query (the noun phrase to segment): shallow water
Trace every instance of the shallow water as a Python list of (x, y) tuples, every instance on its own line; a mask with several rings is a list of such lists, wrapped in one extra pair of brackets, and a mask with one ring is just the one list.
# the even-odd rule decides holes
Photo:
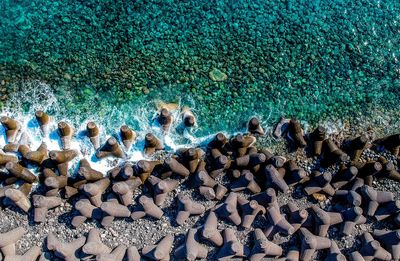
[[(3, 114), (11, 110), (26, 114), (43, 107), (56, 114), (59, 119), (66, 118), (78, 126), (91, 118), (109, 129), (115, 129), (125, 122), (140, 131), (145, 131), (155, 110), (154, 99), (191, 107), (200, 120), (197, 135), (203, 137), (221, 130), (231, 132), (240, 131), (249, 117), (257, 114), (269, 126), (282, 115), (296, 117), (309, 124), (376, 117), (395, 118), (393, 113), (399, 110), (400, 88), (400, 73), (398, 59), (400, 52), (400, 2), (392, 0), (352, 1), (304, 0), (252, 1), (241, 0), (195, 1), (167, 0), (138, 1), (92, 0), (80, 1), (2, 0), (0, 6), (0, 78), (2, 98)], [(217, 81), (210, 73), (220, 77), (222, 81)]]

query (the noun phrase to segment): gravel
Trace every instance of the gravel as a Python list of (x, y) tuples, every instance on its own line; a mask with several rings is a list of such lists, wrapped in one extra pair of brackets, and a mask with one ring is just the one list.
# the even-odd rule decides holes
[[(177, 212), (176, 194), (181, 193), (187, 195), (210, 210), (218, 202), (205, 200), (197, 191), (189, 188), (186, 183), (182, 181), (179, 187), (170, 194), (162, 206), (165, 215), (159, 220), (146, 218), (134, 221), (130, 218), (116, 219), (111, 226), (104, 228), (96, 220), (89, 220), (76, 229), (71, 226), (71, 220), (78, 213), (73, 208), (70, 202), (64, 201), (62, 205), (49, 211), (45, 222), (38, 224), (34, 223), (32, 209), (27, 215), (15, 207), (11, 206), (0, 210), (0, 234), (20, 226), (25, 227), (27, 232), (17, 243), (17, 251), (20, 255), (34, 245), (43, 246), (43, 251), (47, 251), (44, 242), (48, 234), (52, 232), (60, 239), (68, 242), (83, 235), (87, 235), (89, 230), (96, 227), (100, 229), (102, 241), (108, 246), (113, 248), (121, 244), (128, 246), (133, 245), (140, 249), (144, 246), (154, 244), (164, 236), (171, 234), (175, 236), (174, 248), (184, 242), (184, 237), (190, 227), (198, 228), (204, 223), (207, 212), (199, 216), (192, 216), (182, 226), (177, 226), (175, 219)], [(371, 231), (375, 228), (383, 228), (394, 229), (393, 224), (386, 222), (377, 222), (369, 219), (366, 224), (358, 225), (352, 235), (344, 237), (338, 236), (338, 226), (332, 226), (329, 230), (329, 237), (337, 242), (345, 255), (359, 248), (361, 242), (357, 237), (366, 231)], [(301, 210), (315, 204), (319, 204), (322, 208), (327, 209), (331, 206), (329, 199), (320, 202), (305, 196), (299, 187), (291, 188), (290, 193), (285, 194), (279, 193), (278, 201), (281, 206), (289, 202), (295, 202)], [(272, 149), (281, 155), (285, 155), (289, 159), (293, 159), (308, 172), (319, 167), (318, 161), (312, 158), (307, 158), (304, 152), (300, 151), (288, 153), (284, 142), (276, 142)], [(264, 228), (267, 224), (265, 216), (258, 216), (251, 229), (238, 228), (223, 220), (219, 220), (218, 229), (222, 230), (227, 227), (234, 229), (239, 240), (244, 244), (251, 246), (252, 232), (255, 228)], [(399, 199), (400, 188), (396, 182), (386, 179), (373, 182), (377, 190), (391, 191), (395, 194), (395, 198)], [(382, 155), (397, 165), (397, 159), (392, 155), (386, 152), (377, 152), (366, 149), (361, 157), (363, 161), (375, 159)], [(273, 242), (283, 245), (285, 254), (289, 246), (296, 242), (296, 236), (285, 237), (280, 235), (275, 235)], [(338, 135), (334, 135), (335, 139), (341, 143), (351, 132), (352, 136), (357, 132), (351, 129), (343, 131)], [(215, 260), (216, 249), (209, 244), (200, 242), (210, 250), (208, 260)], [(142, 192), (140, 188), (134, 195), (135, 201)], [(238, 193), (247, 198), (250, 194)], [(334, 166), (332, 172), (338, 167)], [(223, 177), (221, 182), (225, 182)]]

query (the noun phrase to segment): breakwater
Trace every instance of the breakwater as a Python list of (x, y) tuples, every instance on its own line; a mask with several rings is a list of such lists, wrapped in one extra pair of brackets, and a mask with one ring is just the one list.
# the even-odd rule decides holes
[[(126, 125), (121, 126), (118, 132), (108, 137), (101, 136), (101, 128), (93, 121), (87, 123), (84, 129), (78, 129), (66, 121), (54, 122), (51, 116), (40, 109), (31, 120), (24, 124), (8, 116), (1, 116), (4, 142), (0, 156), (0, 162), (4, 169), (0, 191), (2, 206), (28, 216), (29, 222), (7, 230), (1, 237), (9, 240), (0, 240), (0, 247), (5, 258), (18, 258), (48, 260), (59, 258), (63, 260), (93, 258), (97, 260), (140, 260), (141, 256), (153, 260), (173, 259), (178, 260), (247, 258), (260, 261), (265, 256), (274, 257), (287, 256), (296, 260), (335, 259), (346, 260), (345, 254), (352, 260), (375, 258), (390, 260), (399, 258), (397, 230), (400, 210), (397, 192), (377, 189), (385, 182), (400, 182), (398, 167), (400, 143), (399, 133), (377, 138), (371, 129), (356, 137), (328, 134), (323, 125), (306, 134), (297, 119), (281, 119), (269, 134), (255, 116), (248, 121), (246, 133), (227, 136), (220, 132), (201, 144), (168, 148), (165, 139), (176, 121), (181, 122), (181, 128), (190, 129), (196, 127), (196, 117), (188, 110), (184, 110), (178, 118), (165, 106), (155, 113), (153, 121), (158, 134), (146, 133), (143, 137)], [(146, 220), (156, 227), (158, 221), (163, 221), (159, 241), (141, 241), (131, 245), (132, 239), (114, 247), (102, 243), (99, 227), (111, 231), (114, 222), (126, 225), (140, 237), (148, 237), (139, 224), (140, 220)], [(48, 233), (44, 244), (38, 238), (29, 244), (32, 248), (23, 256), (16, 256), (15, 245), (25, 233), (52, 220), (61, 206), (70, 208), (69, 218), (63, 221), (69, 226), (55, 235), (51, 226)], [(295, 152), (295, 156), (274, 154), (269, 148), (257, 146), (257, 139), (269, 135), (285, 140), (289, 150)], [(72, 241), (65, 233), (71, 229), (77, 232), (78, 237)], [(120, 228), (117, 233), (124, 238), (133, 236)], [(32, 133), (38, 133), (39, 141), (32, 142)], [(164, 234), (175, 227), (178, 231)], [(361, 239), (361, 249), (357, 243), (356, 238)]]

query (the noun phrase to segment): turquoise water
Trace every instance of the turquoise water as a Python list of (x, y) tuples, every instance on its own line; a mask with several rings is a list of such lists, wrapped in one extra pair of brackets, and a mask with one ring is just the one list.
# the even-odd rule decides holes
[(1, 0), (0, 5), (0, 88), (3, 112), (13, 107), (27, 112), (42, 107), (79, 123), (92, 118), (111, 125), (125, 122), (138, 126), (141, 119), (151, 116), (155, 108), (151, 103), (156, 99), (190, 106), (198, 117), (202, 132), (240, 128), (251, 115), (258, 115), (266, 123), (273, 123), (280, 115), (293, 116), (311, 124), (321, 121), (343, 119), (353, 120), (362, 117), (376, 117), (377, 113), (392, 117), (399, 111), (400, 89), (400, 1), (391, 0), (347, 1), (330, 0), (308, 1), (299, 0), (271, 1), (259, 0), (197, 1), (167, 0), (126, 1), (120, 0), (85, 1)]

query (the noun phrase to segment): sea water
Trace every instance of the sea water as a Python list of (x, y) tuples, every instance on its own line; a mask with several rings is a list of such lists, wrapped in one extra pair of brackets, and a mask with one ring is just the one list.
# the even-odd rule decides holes
[[(32, 119), (35, 110), (42, 109), (52, 115), (55, 122), (65, 120), (81, 131), (89, 120), (101, 125), (103, 138), (116, 133), (122, 124), (127, 124), (142, 136), (149, 131), (159, 134), (152, 121), (160, 102), (177, 104), (177, 109), (173, 113), (176, 120), (170, 134), (162, 138), (170, 150), (204, 142), (219, 130), (229, 134), (244, 131), (247, 120), (256, 115), (265, 127), (272, 128), (280, 116), (299, 118), (305, 127), (323, 124), (333, 131), (340, 130), (345, 123), (369, 125), (374, 123), (387, 131), (399, 128), (400, 94), (400, 66), (398, 60), (400, 53), (400, 1), (390, 0), (355, 1), (331, 0), (288, 0), (266, 1), (229, 0), (199, 1), (163, 0), (138, 1), (90, 0), (83, 1), (1, 0), (0, 5), (0, 97), (1, 114), (16, 117), (27, 124)], [(184, 107), (189, 107), (198, 118), (198, 127), (184, 135), (175, 131)]]

